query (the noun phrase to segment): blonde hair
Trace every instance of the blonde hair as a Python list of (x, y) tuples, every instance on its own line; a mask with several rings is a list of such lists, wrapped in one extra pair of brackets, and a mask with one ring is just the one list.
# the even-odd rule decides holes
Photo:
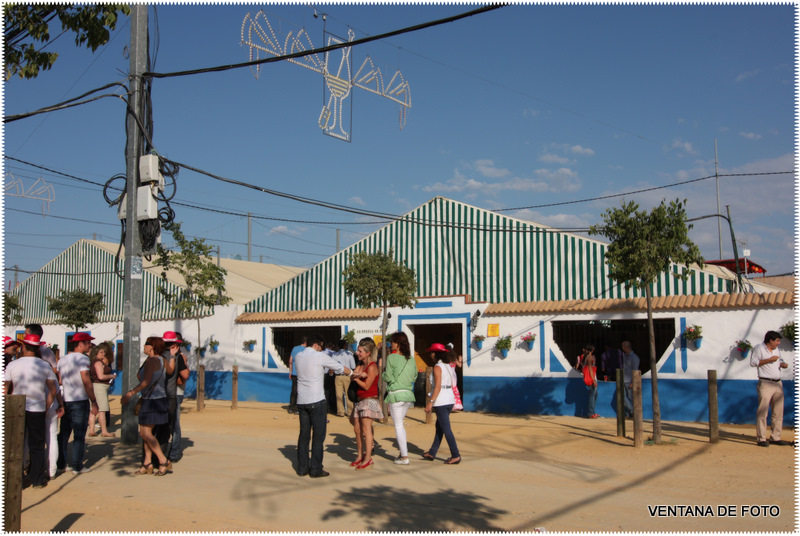
[(370, 357), (365, 365), (377, 361), (377, 350), (376, 345), (373, 339), (369, 337), (365, 337), (359, 341), (358, 347), (364, 347), (369, 354)]

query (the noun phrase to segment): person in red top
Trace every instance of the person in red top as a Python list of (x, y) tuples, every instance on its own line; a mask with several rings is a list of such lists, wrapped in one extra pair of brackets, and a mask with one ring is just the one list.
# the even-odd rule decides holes
[(378, 399), (379, 369), (377, 362), (377, 350), (374, 341), (370, 338), (365, 338), (360, 341), (356, 354), (363, 364), (356, 369), (353, 379), (359, 386), (357, 393), (358, 401), (355, 405), (351, 418), (355, 433), (358, 455), (357, 459), (350, 465), (358, 470), (372, 469), (373, 465), (372, 455), (373, 445), (373, 420), (383, 418), (381, 405)]

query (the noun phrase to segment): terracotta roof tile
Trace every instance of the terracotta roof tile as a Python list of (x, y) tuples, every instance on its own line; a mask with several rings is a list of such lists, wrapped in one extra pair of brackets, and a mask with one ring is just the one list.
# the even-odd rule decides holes
[(316, 320), (345, 320), (368, 319), (378, 318), (381, 313), (381, 308), (374, 308), (370, 309), (346, 309), (324, 310), (300, 311), (274, 312), (260, 312), (244, 313), (236, 318), (236, 323), (254, 323), (277, 322), (296, 322)]

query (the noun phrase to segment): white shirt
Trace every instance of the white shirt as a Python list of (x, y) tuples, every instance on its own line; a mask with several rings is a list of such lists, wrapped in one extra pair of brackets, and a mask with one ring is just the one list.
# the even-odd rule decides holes
[(309, 346), (294, 357), (294, 362), (297, 375), (297, 404), (312, 404), (325, 399), (324, 386), (324, 377), (328, 369), (337, 373), (342, 373), (344, 369), (343, 365), (323, 352), (318, 352)]
[[(754, 347), (750, 355), (750, 366), (758, 368), (758, 378), (763, 378), (775, 380), (781, 379), (781, 372), (780, 365), (783, 361), (780, 357), (780, 351), (777, 347), (771, 351), (767, 348), (766, 344), (762, 342)], [(777, 355), (780, 358), (776, 361), (759, 366), (760, 361)]]
[(13, 383), (13, 395), (26, 395), (26, 411), (33, 412), (46, 412), (46, 398), (49, 390), (46, 383), (48, 379), (56, 382), (56, 377), (50, 365), (41, 359), (32, 356), (18, 358), (10, 363), (6, 369), (4, 381)]
[(448, 364), (440, 362), (435, 365), (441, 368), (441, 385), (439, 393), (433, 402), (433, 406), (438, 407), (438, 406), (455, 405), (455, 396), (452, 387), (453, 383), (453, 368)]
[(352, 370), (355, 369), (355, 361), (352, 353), (346, 350), (340, 350), (333, 354), (332, 358), (346, 367)]
[(88, 396), (81, 377), (80, 371), (84, 370), (88, 372), (90, 368), (90, 361), (89, 357), (82, 353), (74, 352), (66, 355), (59, 360), (57, 366), (63, 388), (63, 397), (65, 402), (72, 402), (88, 400)]

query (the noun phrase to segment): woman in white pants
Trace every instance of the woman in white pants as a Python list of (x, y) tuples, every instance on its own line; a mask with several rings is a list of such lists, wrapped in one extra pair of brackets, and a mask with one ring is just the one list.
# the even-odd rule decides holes
[(413, 388), (417, 375), (417, 369), (415, 360), (411, 355), (409, 340), (405, 333), (397, 332), (390, 337), (391, 353), (387, 359), (386, 369), (383, 374), (383, 378), (387, 383), (387, 396), (386, 400), (395, 429), (400, 455), (394, 460), (395, 464), (408, 465), (407, 437), (404, 425), (404, 419), (409, 409), (413, 406), (415, 399)]

